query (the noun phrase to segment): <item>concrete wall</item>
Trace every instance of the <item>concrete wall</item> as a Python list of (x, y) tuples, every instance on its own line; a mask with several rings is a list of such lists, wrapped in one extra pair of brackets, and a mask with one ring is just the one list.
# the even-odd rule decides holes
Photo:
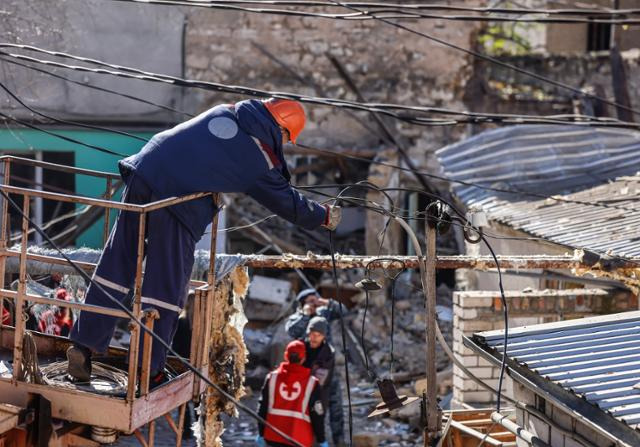
[[(505, 291), (509, 311), (509, 324), (511, 328), (635, 309), (639, 306), (637, 297), (629, 294), (612, 295), (600, 289), (576, 289), (572, 290), (559, 290)], [(497, 389), (499, 373), (499, 369), (463, 345), (463, 336), (469, 337), (474, 333), (500, 329), (504, 329), (503, 310), (499, 291), (470, 291), (453, 293), (453, 351), (471, 371), (475, 375)], [(453, 370), (454, 402), (459, 402), (487, 405), (495, 404), (495, 396), (490, 391), (486, 391), (466, 376), (461, 369), (454, 365)], [(511, 379), (506, 376), (502, 390), (511, 395)]]
[[(6, 42), (31, 45), (54, 51), (58, 51), (149, 71), (177, 76), (182, 75), (182, 58), (184, 14), (180, 9), (94, 0), (33, 0), (26, 2), (19, 0), (2, 0), (0, 15), (0, 34)], [(80, 86), (8, 63), (3, 63), (2, 82), (29, 105), (58, 117), (69, 117), (82, 120), (164, 124), (176, 117), (150, 105)], [(107, 76), (36, 65), (40, 68), (74, 80), (136, 96), (150, 101), (181, 108), (182, 90), (169, 85)], [(6, 99), (3, 91), (0, 108), (14, 116), (30, 119), (32, 114), (12, 100)], [(38, 58), (59, 61), (73, 65), (93, 66), (88, 64), (12, 48), (2, 48), (5, 52), (26, 54)]]

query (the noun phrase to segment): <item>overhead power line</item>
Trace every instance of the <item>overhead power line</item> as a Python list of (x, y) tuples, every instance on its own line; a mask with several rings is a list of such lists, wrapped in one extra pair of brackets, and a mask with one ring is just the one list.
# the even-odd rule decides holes
[[(484, 190), (515, 195), (521, 197), (534, 197), (540, 199), (552, 200), (567, 203), (595, 206), (606, 208), (628, 211), (636, 211), (633, 209), (618, 205), (613, 205), (601, 202), (590, 202), (568, 199), (564, 197), (547, 195), (525, 191), (520, 189), (501, 188), (489, 186), (473, 182), (458, 180), (453, 178), (437, 175), (429, 172), (417, 170), (389, 163), (379, 161), (368, 158), (343, 153), (315, 148), (301, 144), (297, 144), (296, 147), (307, 150), (311, 153), (321, 153), (333, 156), (374, 164), (412, 173), (423, 175), (427, 177), (452, 183), (475, 187)], [(40, 130), (46, 133), (50, 132), (7, 116), (8, 118), (20, 123)], [(103, 90), (116, 95), (122, 95), (118, 92), (112, 91), (105, 89)], [(72, 142), (82, 144), (90, 148), (94, 148), (81, 142), (73, 140)], [(175, 109), (176, 112), (186, 114), (185, 112)], [(130, 99), (135, 99), (137, 98), (126, 95)], [(26, 68), (32, 68), (27, 65), (21, 65)], [(81, 85), (90, 86), (89, 84), (78, 83)]]
[(327, 0), (327, 4), (338, 5), (350, 10), (366, 14), (381, 22), (397, 28), (422, 37), (448, 47), (465, 53), (474, 57), (509, 69), (563, 89), (571, 91), (576, 94), (598, 100), (606, 104), (625, 110), (640, 116), (640, 111), (625, 106), (572, 86), (568, 84), (547, 77), (519, 67), (490, 56), (465, 48), (432, 35), (417, 30), (357, 8), (352, 7), (338, 0)]
[[(583, 4), (586, 6), (578, 8), (576, 4), (570, 8), (551, 8), (500, 7), (496, 6), (482, 7), (463, 6), (444, 3), (404, 3), (382, 2), (369, 2), (365, 1), (353, 2), (342, 2), (348, 6), (368, 8), (382, 8), (389, 7), (419, 10), (458, 11), (485, 13), (543, 14), (558, 15), (574, 14), (579, 15), (596, 15), (615, 16), (619, 15), (640, 14), (640, 8), (608, 8), (602, 5), (592, 4)], [(224, 4), (290, 6), (312, 7), (327, 6), (326, 0), (185, 0), (189, 3), (212, 4)]]
[(0, 56), (0, 60), (10, 64), (22, 67), (34, 71), (77, 85), (105, 93), (111, 94), (162, 109), (171, 112), (191, 117), (196, 115), (183, 111), (179, 110), (167, 105), (161, 104), (128, 94), (115, 90), (94, 85), (89, 83), (76, 80), (60, 75), (49, 70), (45, 70), (34, 66), (29, 65), (7, 58)]
[[(388, 19), (430, 19), (460, 21), (550, 23), (595, 23), (625, 25), (640, 25), (640, 17), (635, 16), (640, 10), (615, 10), (609, 11), (593, 10), (589, 13), (584, 10), (557, 10), (555, 14), (550, 12), (555, 10), (538, 10), (495, 8), (445, 8), (441, 5), (430, 5), (372, 4), (355, 2), (347, 4), (354, 8), (366, 8), (369, 12)], [(130, 3), (139, 3), (166, 6), (184, 6), (264, 14), (296, 16), (351, 21), (375, 20), (372, 16), (364, 12), (343, 14), (324, 12), (307, 11), (298, 8), (328, 6), (324, 2), (244, 2), (173, 0), (109, 0)], [(460, 12), (471, 12), (476, 14), (439, 14), (425, 11), (436, 11), (445, 10)], [(251, 7), (247, 5), (294, 6), (299, 9), (291, 9), (256, 7)], [(430, 9), (426, 6), (435, 6)]]
[[(384, 114), (405, 122), (418, 125), (435, 126), (490, 123), (511, 124), (565, 124), (588, 125), (595, 124), (604, 127), (640, 128), (640, 124), (625, 122), (610, 118), (591, 117), (584, 115), (551, 115), (545, 116), (483, 113), (454, 110), (443, 108), (382, 103), (365, 103), (341, 99), (309, 96), (286, 92), (269, 91), (250, 87), (229, 85), (215, 82), (193, 80), (145, 71), (61, 52), (51, 51), (32, 46), (7, 43), (0, 43), (0, 48), (16, 48), (79, 61), (105, 68), (94, 68), (77, 65), (72, 65), (50, 60), (44, 60), (25, 55), (0, 51), (0, 55), (11, 58), (25, 60), (34, 63), (73, 70), (162, 83), (185, 87), (192, 87), (207, 90), (266, 98), (271, 97), (290, 99), (306, 103), (336, 107)], [(426, 114), (451, 116), (456, 118), (436, 118), (421, 116)]]

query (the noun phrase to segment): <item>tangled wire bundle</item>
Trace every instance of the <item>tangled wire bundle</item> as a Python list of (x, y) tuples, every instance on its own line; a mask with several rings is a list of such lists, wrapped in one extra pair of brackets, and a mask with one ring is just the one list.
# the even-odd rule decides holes
[(113, 366), (98, 362), (92, 362), (92, 378), (91, 382), (71, 382), (67, 374), (67, 361), (58, 361), (42, 367), (41, 371), (43, 382), (48, 385), (91, 392), (105, 395), (118, 396), (126, 396), (128, 381), (127, 373)]

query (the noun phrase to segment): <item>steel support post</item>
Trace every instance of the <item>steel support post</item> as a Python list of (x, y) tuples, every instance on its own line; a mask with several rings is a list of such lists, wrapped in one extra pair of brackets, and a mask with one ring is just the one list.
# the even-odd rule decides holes
[[(8, 208), (9, 204), (7, 200), (3, 198), (1, 210), (0, 239), (0, 289), (4, 289), (5, 285), (6, 258), (7, 258), (5, 254), (7, 247)], [(5, 159), (3, 164), (4, 168), (3, 173), (3, 184), (8, 186), (10, 178), (10, 160)], [(2, 336), (3, 317), (2, 317), (4, 306), (4, 297), (0, 297), (0, 340)]]
[(23, 311), (26, 294), (26, 269), (27, 257), (28, 235), (29, 223), (27, 219), (30, 212), (30, 195), (23, 195), (23, 202), (22, 235), (21, 247), (19, 277), (18, 292), (16, 297), (15, 306), (15, 325), (14, 344), (13, 367), (13, 378), (16, 382), (21, 374), (22, 366), (23, 338), (25, 327), (25, 320), (23, 317)]
[[(146, 223), (146, 213), (139, 213), (139, 223), (136, 273), (134, 287), (133, 314), (138, 319), (142, 318), (141, 305), (141, 294), (143, 275), (143, 270), (142, 270), (144, 254), (144, 246)], [(131, 322), (130, 326), (131, 330), (129, 353), (128, 388), (127, 393), (127, 400), (131, 402), (135, 399), (137, 376), (139, 347), (140, 343), (140, 328), (137, 323)]]
[[(103, 238), (103, 245), (106, 244), (107, 240), (109, 236), (110, 220), (110, 213), (111, 209), (107, 207), (104, 210), (104, 215)], [(112, 180), (109, 176), (106, 181), (106, 187), (105, 200), (111, 200), (112, 196)]]

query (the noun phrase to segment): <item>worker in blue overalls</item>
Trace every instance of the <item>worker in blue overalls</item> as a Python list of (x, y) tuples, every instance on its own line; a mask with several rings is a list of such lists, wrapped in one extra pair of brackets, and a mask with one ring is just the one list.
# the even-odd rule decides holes
[[(219, 105), (185, 122), (154, 136), (138, 153), (119, 162), (119, 168), (126, 185), (123, 195), (124, 203), (143, 204), (158, 200), (200, 192), (246, 193), (273, 212), (293, 223), (310, 230), (322, 226), (334, 230), (340, 220), (340, 209), (307, 199), (292, 187), (283, 152), (283, 145), (290, 141), (294, 142), (305, 125), (304, 108), (294, 101), (273, 98), (265, 101), (247, 100), (231, 105)], [(146, 260), (141, 302), (144, 309), (156, 309), (161, 316), (153, 329), (166, 343), (171, 344), (179, 314), (182, 309), (194, 260), (194, 246), (202, 236), (217, 210), (210, 196), (150, 212), (147, 217), (145, 250)], [(139, 213), (120, 211), (92, 280), (123, 303), (133, 286), (136, 268)], [(69, 375), (79, 381), (89, 381), (91, 377), (91, 353), (106, 351), (117, 321), (115, 317), (82, 311), (71, 332), (70, 338), (74, 343), (67, 351)], [(163, 373), (167, 349), (155, 342), (152, 348), (152, 387), (165, 381)], [(97, 286), (89, 285), (85, 303), (105, 307), (117, 307)]]

